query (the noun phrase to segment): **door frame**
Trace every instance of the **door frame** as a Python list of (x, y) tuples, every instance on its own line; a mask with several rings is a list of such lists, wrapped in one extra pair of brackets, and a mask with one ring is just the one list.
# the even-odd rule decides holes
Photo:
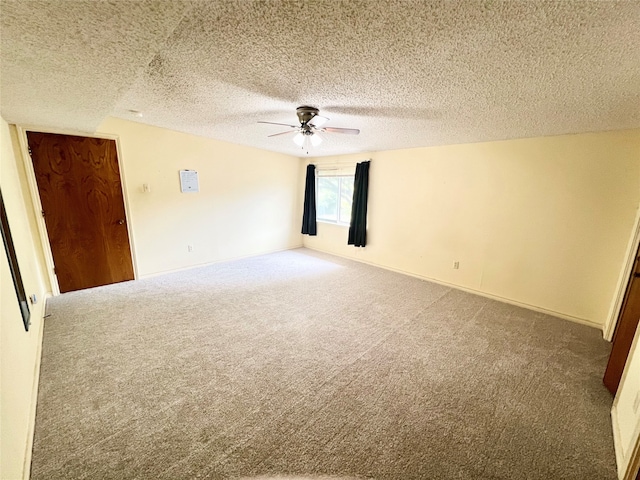
[(122, 192), (126, 219), (126, 223), (134, 275), (134, 279), (138, 279), (138, 267), (130, 219), (130, 204), (123, 166), (123, 159), (118, 135), (99, 133), (93, 134), (84, 132), (27, 125), (16, 125), (20, 147), (20, 152), (25, 170), (30, 196), (46, 267), (46, 277), (49, 282), (50, 290), (53, 296), (60, 295), (59, 284), (55, 273), (53, 256), (45, 221), (42, 214), (43, 210), (36, 179), (35, 171), (29, 151), (27, 132), (30, 131), (53, 134), (78, 136), (90, 138), (97, 138), (115, 141)]
[(613, 300), (609, 310), (608, 316), (603, 327), (603, 335), (604, 339), (610, 342), (612, 341), (617, 323), (623, 304), (627, 288), (640, 244), (640, 204), (636, 211), (636, 215), (631, 236), (627, 245), (624, 262), (620, 272)]
[[(603, 330), (603, 336), (605, 340), (612, 341), (624, 301), (627, 289), (640, 246), (640, 204), (637, 209), (634, 223), (625, 254), (624, 262), (620, 272), (613, 300)], [(621, 459), (621, 453), (617, 447), (620, 443), (617, 425), (617, 407), (619, 396), (615, 395), (611, 411), (612, 425), (614, 436), (614, 448), (619, 469), (621, 460), (626, 460), (625, 472), (621, 472), (623, 480), (632, 480), (640, 467), (640, 425), (636, 426), (627, 459)], [(631, 349), (640, 341), (640, 327), (636, 332)], [(620, 382), (622, 386), (626, 377), (628, 369), (628, 361)]]
[[(614, 441), (614, 447), (619, 477), (624, 480), (634, 480), (639, 472), (640, 466), (640, 422), (636, 424), (633, 430), (631, 442), (626, 457), (621, 449), (622, 440), (620, 436), (618, 410), (619, 394), (615, 395), (611, 411), (611, 418)], [(640, 327), (636, 332), (630, 351), (636, 350), (640, 354)], [(628, 373), (628, 361), (619, 384), (623, 385)]]

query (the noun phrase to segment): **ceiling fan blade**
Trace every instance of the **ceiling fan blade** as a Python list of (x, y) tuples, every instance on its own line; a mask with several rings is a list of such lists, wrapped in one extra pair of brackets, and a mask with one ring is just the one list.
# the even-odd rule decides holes
[(360, 129), (341, 128), (331, 127), (325, 127), (320, 130), (327, 132), (334, 133), (341, 133), (346, 134), (357, 135), (360, 133)]
[(317, 128), (326, 123), (329, 119), (329, 118), (323, 116), (317, 115), (316, 115), (307, 123), (310, 125)]
[(290, 131), (292, 130), (288, 131), (287, 131), (274, 134), (266, 136), (269, 137), (273, 137), (288, 134), (294, 133), (294, 131)]
[(276, 125), (287, 126), (293, 128), (299, 128), (299, 126), (296, 126), (288, 124), (271, 122), (262, 121), (258, 121), (257, 123), (268, 124)]

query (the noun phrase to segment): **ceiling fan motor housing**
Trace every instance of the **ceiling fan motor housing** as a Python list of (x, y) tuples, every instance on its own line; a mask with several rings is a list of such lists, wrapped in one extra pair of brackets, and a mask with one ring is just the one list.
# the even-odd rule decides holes
[(317, 108), (308, 106), (302, 106), (295, 109), (299, 120), (303, 127), (306, 126), (309, 121), (319, 114), (319, 110)]

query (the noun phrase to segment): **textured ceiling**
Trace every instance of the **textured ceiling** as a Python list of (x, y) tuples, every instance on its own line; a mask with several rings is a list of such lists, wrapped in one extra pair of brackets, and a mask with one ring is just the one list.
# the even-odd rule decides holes
[[(49, 1), (1, 0), (1, 52), (0, 113), (9, 122), (92, 132), (109, 115), (269, 150), (302, 156), (289, 135), (267, 138), (288, 128), (256, 123), (260, 120), (296, 124), (295, 107), (309, 104), (331, 119), (326, 126), (360, 128), (360, 136), (324, 134), (324, 143), (308, 152), (314, 156), (593, 131), (640, 127), (640, 1), (391, 1), (249, 1), (159, 0), (99, 1), (61, 0)], [(142, 111), (143, 118), (134, 117), (129, 110)]]

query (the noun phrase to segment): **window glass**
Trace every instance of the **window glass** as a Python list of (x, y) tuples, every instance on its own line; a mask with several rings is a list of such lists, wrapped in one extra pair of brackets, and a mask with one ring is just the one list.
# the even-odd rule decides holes
[(353, 197), (354, 181), (354, 177), (340, 177), (341, 186), (340, 191), (341, 199), (339, 217), (339, 222), (349, 224), (351, 219), (351, 213)]
[(319, 176), (317, 180), (316, 216), (318, 221), (349, 225), (350, 222), (353, 191), (354, 176)]
[(333, 222), (337, 222), (338, 218), (337, 212), (339, 188), (339, 177), (318, 177), (317, 200), (317, 213), (316, 215), (318, 220), (323, 220)]

